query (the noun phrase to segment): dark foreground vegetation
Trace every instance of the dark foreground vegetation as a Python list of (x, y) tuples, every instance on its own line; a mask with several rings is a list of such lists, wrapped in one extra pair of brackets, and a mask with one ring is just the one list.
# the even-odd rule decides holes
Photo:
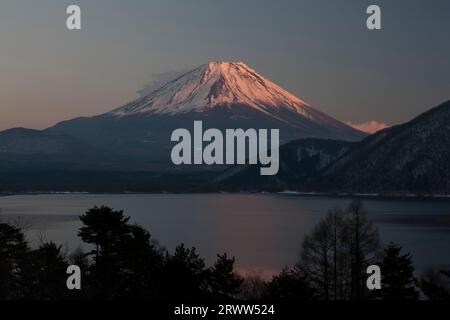
[[(31, 248), (20, 227), (0, 221), (0, 299), (16, 300), (21, 299), (55, 300), (64, 299), (138, 299), (192, 301), (237, 300), (262, 300), (281, 301), (304, 300), (360, 300), (364, 299), (403, 300), (427, 299), (440, 300), (450, 300), (450, 271), (429, 271), (416, 280), (410, 254), (404, 254), (399, 246), (392, 244), (380, 249), (378, 234), (359, 202), (352, 202), (347, 209), (333, 209), (304, 239), (298, 263), (291, 268), (286, 267), (270, 280), (264, 280), (257, 274), (238, 275), (234, 269), (235, 259), (225, 253), (220, 255), (212, 266), (206, 266), (204, 259), (197, 254), (195, 248), (187, 248), (181, 243), (172, 254), (158, 244), (144, 228), (129, 221), (122, 211), (116, 211), (108, 207), (94, 207), (79, 217), (83, 224), (78, 234), (81, 239), (90, 249), (85, 252), (79, 249), (67, 255), (62, 247), (52, 242), (44, 242), (37, 248)], [(379, 265), (382, 271), (382, 290), (368, 291), (366, 284), (367, 278), (366, 267), (373, 264)], [(82, 290), (68, 290), (66, 284), (67, 277), (66, 270), (70, 264), (78, 265), (82, 271)]]

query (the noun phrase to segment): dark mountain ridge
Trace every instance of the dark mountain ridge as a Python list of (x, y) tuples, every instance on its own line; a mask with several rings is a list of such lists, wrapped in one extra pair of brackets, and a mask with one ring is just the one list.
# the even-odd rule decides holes
[[(219, 176), (219, 180), (226, 184), (241, 185), (248, 190), (295, 190), (307, 192), (401, 194), (450, 194), (450, 101), (447, 101), (406, 123), (382, 130), (356, 143), (328, 140), (327, 141), (302, 139), (290, 143), (280, 148), (281, 160), (280, 173), (276, 177), (270, 178), (259, 177), (253, 168), (239, 169), (230, 169), (231, 174)], [(310, 153), (310, 158), (298, 158), (312, 145), (316, 146), (316, 153)], [(325, 155), (329, 162), (322, 161)]]

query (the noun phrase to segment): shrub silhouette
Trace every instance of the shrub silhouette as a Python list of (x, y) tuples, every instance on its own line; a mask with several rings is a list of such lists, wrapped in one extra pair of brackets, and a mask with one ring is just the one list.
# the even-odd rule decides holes
[(304, 273), (298, 265), (292, 269), (285, 267), (283, 269), (279, 274), (273, 277), (271, 281), (267, 283), (268, 293), (267, 297), (274, 300), (283, 301), (308, 300), (311, 300), (315, 298), (315, 290), (311, 286)]

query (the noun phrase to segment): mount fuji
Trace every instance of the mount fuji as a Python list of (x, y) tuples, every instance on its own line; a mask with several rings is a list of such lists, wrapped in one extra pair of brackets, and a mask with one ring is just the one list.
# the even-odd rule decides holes
[(147, 95), (110, 112), (92, 117), (83, 117), (61, 122), (46, 130), (60, 132), (86, 142), (98, 148), (131, 157), (137, 157), (141, 160), (166, 163), (170, 154), (170, 135), (173, 130), (179, 128), (191, 128), (194, 120), (201, 120), (205, 128), (216, 128), (222, 130), (230, 128), (280, 129), (281, 144), (300, 138), (318, 138), (357, 141), (365, 137), (365, 134), (319, 111), (264, 77), (242, 62), (232, 62), (212, 61), (174, 79)]

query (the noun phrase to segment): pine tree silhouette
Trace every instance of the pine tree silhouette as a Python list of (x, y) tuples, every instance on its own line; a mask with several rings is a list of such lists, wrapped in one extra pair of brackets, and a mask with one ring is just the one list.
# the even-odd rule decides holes
[(392, 243), (384, 250), (385, 255), (380, 267), (381, 268), (382, 282), (382, 289), (377, 293), (382, 299), (389, 300), (414, 300), (418, 299), (419, 294), (416, 288), (416, 281), (414, 277), (414, 269), (411, 256), (410, 254), (401, 254), (401, 247)]
[(224, 298), (233, 298), (240, 292), (240, 288), (243, 281), (241, 277), (234, 272), (234, 267), (235, 259), (233, 256), (230, 260), (225, 252), (223, 255), (218, 255), (218, 258), (214, 265), (210, 270), (209, 281), (210, 290), (215, 297), (223, 299)]

